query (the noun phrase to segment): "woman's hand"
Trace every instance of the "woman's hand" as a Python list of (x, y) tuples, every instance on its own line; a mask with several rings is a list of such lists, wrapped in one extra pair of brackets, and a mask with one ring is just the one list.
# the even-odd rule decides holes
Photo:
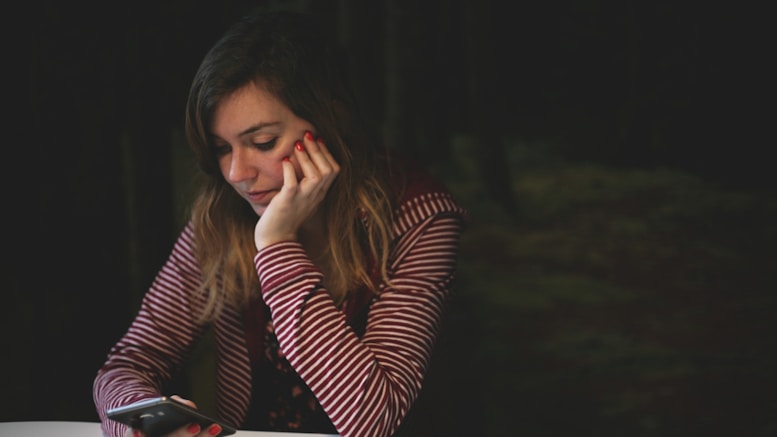
[(314, 214), (318, 210), (334, 180), (339, 173), (340, 167), (321, 140), (315, 140), (310, 132), (306, 132), (303, 140), (297, 142), (294, 151), (294, 157), (300, 168), (301, 176), (298, 180), (294, 165), (290, 160), (283, 160), (284, 184), (280, 191), (271, 201), (255, 226), (255, 243), (257, 250), (279, 241), (288, 240), (297, 240), (299, 230)]
[[(203, 430), (199, 423), (190, 423), (162, 437), (212, 437), (220, 434), (222, 430), (221, 426), (217, 424), (213, 424)], [(147, 437), (142, 431), (130, 428), (125, 431), (125, 437)], [(177, 395), (172, 395), (171, 398), (177, 401), (196, 409), (197, 407), (193, 401), (182, 398)]]

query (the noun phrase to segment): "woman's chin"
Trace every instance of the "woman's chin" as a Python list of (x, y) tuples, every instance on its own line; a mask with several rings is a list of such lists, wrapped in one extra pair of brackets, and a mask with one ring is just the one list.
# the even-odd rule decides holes
[(258, 215), (260, 218), (267, 208), (267, 206), (265, 205), (261, 205), (251, 204), (252, 208), (257, 215), (257, 217)]

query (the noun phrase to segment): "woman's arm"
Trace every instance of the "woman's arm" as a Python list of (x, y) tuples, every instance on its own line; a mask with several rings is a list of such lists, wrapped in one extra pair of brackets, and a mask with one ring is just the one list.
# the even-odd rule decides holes
[(326, 290), (322, 288), (322, 274), (310, 261), (301, 245), (295, 242), (281, 242), (267, 247), (256, 255), (255, 262), (262, 284), (264, 300), (271, 309), (277, 337), (286, 357), (314, 393), (342, 436), (389, 436), (396, 430), (419, 393), (437, 335), (446, 299), (453, 281), (460, 235), (463, 225), (463, 218), (457, 211), (432, 215), (416, 223), (399, 237), (391, 266), (392, 288), (383, 288), (370, 310), (366, 332), (361, 339), (349, 328), (342, 312), (338, 311)]
[(126, 427), (106, 418), (105, 414), (108, 409), (134, 402), (142, 399), (159, 396), (163, 385), (188, 354), (194, 341), (203, 334), (203, 327), (194, 323), (190, 297), (198, 284), (199, 272), (191, 250), (193, 239), (190, 227), (186, 227), (179, 237), (167, 261), (156, 277), (143, 299), (140, 310), (126, 333), (110, 350), (106, 361), (97, 373), (93, 386), (93, 398), (106, 436), (117, 437), (123, 436)]

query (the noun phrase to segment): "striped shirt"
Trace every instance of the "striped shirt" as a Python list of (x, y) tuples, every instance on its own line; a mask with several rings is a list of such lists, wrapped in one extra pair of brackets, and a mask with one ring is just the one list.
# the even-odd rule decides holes
[[(389, 268), (392, 287), (382, 284), (369, 310), (366, 329), (361, 338), (355, 333), (322, 285), (323, 274), (311, 261), (300, 243), (283, 241), (264, 248), (255, 255), (254, 262), (261, 284), (263, 298), (270, 311), (279, 346), (291, 365), (314, 394), (341, 436), (390, 436), (401, 423), (420, 391), (455, 275), (459, 238), (466, 221), (466, 213), (447, 191), (415, 183), (399, 206), (393, 230), (394, 243)], [(200, 272), (194, 256), (192, 224), (188, 223), (176, 241), (171, 254), (144, 297), (140, 310), (126, 333), (110, 351), (94, 382), (93, 395), (106, 437), (122, 437), (125, 427), (106, 418), (105, 412), (111, 408), (160, 395), (163, 386), (180, 367), (207, 327), (196, 323), (194, 309), (203, 303), (195, 298), (200, 279)], [(252, 383), (262, 385), (262, 380), (253, 382), (242, 309), (227, 306), (214, 324), (217, 369), (216, 382), (218, 417), (239, 428), (245, 419), (250, 402)]]

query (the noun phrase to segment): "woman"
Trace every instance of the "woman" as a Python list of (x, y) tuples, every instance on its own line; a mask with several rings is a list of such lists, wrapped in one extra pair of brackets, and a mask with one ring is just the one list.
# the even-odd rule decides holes
[[(107, 409), (162, 395), (163, 388), (208, 327), (214, 326), (217, 359), (217, 405), (219, 418), (240, 429), (335, 433), (345, 436), (389, 436), (397, 429), (419, 393), (454, 278), (459, 238), (467, 216), (443, 186), (387, 153), (374, 129), (363, 121), (342, 73), (340, 57), (326, 42), (315, 20), (283, 11), (247, 17), (231, 28), (206, 55), (194, 78), (187, 104), (185, 132), (207, 180), (192, 209), (191, 220), (177, 239), (170, 256), (152, 284), (132, 325), (110, 352), (94, 381), (94, 399), (107, 436), (133, 435), (133, 431), (105, 417)], [(170, 435), (218, 435), (218, 426), (202, 429), (195, 424)]]

